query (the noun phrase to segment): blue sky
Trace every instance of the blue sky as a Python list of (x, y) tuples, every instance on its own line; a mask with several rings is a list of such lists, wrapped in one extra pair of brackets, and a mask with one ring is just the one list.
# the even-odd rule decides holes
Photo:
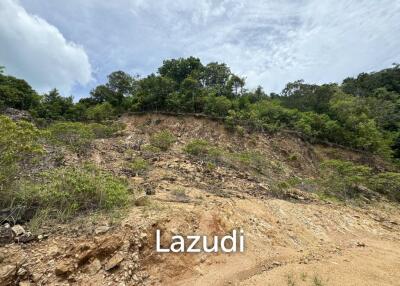
[(222, 0), (218, 1), (200, 0), (153, 1), (149, 0), (70, 0), (66, 1), (30, 0), (0, 0), (0, 65), (6, 66), (6, 72), (27, 79), (39, 92), (45, 92), (56, 86), (65, 95), (73, 94), (76, 98), (87, 96), (91, 88), (105, 81), (106, 75), (115, 70), (122, 70), (134, 74), (146, 75), (156, 70), (166, 58), (197, 56), (205, 63), (215, 61), (227, 63), (234, 72), (247, 78), (247, 86), (251, 88), (261, 85), (268, 92), (281, 90), (287, 82), (301, 79), (313, 83), (340, 82), (344, 77), (356, 75), (361, 72), (378, 70), (400, 61), (400, 0), (297, 0), (290, 1), (280, 0)]

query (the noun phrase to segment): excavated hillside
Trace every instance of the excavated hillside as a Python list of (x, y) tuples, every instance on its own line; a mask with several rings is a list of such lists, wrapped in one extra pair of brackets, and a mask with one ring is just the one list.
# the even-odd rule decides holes
[[(83, 216), (63, 225), (49, 224), (39, 229), (40, 239), (26, 244), (9, 244), (0, 248), (0, 282), (7, 285), (174, 285), (400, 285), (400, 213), (398, 205), (382, 200), (359, 204), (348, 204), (324, 201), (317, 196), (312, 180), (319, 177), (319, 164), (326, 159), (345, 159), (383, 169), (387, 167), (379, 159), (347, 150), (312, 144), (288, 135), (272, 135), (253, 133), (232, 133), (219, 122), (203, 118), (154, 115), (123, 116), (120, 120), (127, 125), (118, 137), (96, 140), (87, 156), (80, 157), (71, 154), (64, 159), (64, 165), (75, 165), (83, 161), (89, 161), (101, 168), (127, 178), (135, 200), (129, 208), (112, 215), (98, 214)], [(244, 229), (246, 250), (242, 253), (217, 254), (197, 253), (156, 253), (155, 248), (155, 232), (158, 228), (162, 233), (162, 245), (167, 245), (173, 235), (224, 235), (235, 229)], [(195, 157), (184, 152), (184, 146), (193, 139), (204, 139), (232, 154), (247, 151), (259, 151), (266, 163), (261, 173), (247, 166), (226, 163), (211, 165), (200, 157)], [(168, 151), (156, 152), (145, 148), (151, 135), (162, 130), (170, 130), (178, 139)], [(146, 172), (135, 174), (126, 169), (126, 163), (138, 157), (145, 159), (150, 165)], [(288, 182), (296, 182), (283, 190), (276, 187)]]

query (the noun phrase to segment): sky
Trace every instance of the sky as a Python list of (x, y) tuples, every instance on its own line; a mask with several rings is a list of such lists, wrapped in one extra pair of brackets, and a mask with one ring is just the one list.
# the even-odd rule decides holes
[(214, 0), (121, 0), (117, 1), (103, 0), (0, 0), (0, 66), (6, 66), (6, 73), (26, 79), (38, 92), (46, 92), (53, 88), (58, 88), (64, 96), (73, 95), (76, 99), (87, 96), (92, 88), (105, 82), (108, 74), (117, 70), (144, 76), (156, 71), (164, 59), (193, 56), (198, 57), (205, 63), (218, 61), (226, 63), (234, 73), (246, 77), (247, 87), (251, 89), (260, 85), (268, 92), (280, 92), (287, 82), (303, 79), (310, 83), (340, 82), (345, 78), (363, 72), (376, 71), (400, 62), (400, 0)]

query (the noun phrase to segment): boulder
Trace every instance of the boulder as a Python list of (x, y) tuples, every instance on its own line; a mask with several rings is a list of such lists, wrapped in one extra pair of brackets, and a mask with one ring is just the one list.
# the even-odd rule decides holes
[(113, 257), (112, 256), (106, 264), (104, 269), (108, 271), (118, 266), (124, 259), (124, 258), (121, 254), (117, 253)]
[(24, 235), (26, 232), (24, 228), (20, 225), (14, 225), (11, 229), (13, 233), (16, 237)]

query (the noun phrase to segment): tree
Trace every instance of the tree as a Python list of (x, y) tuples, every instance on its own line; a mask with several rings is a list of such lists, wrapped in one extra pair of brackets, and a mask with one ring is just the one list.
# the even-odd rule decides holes
[(229, 80), (228, 82), (228, 86), (231, 87), (231, 91), (233, 91), (233, 95), (236, 97), (237, 97), (243, 94), (243, 90), (245, 83), (245, 79), (240, 77), (236, 75), (232, 75)]
[(230, 96), (231, 92), (228, 87), (228, 82), (230, 78), (231, 74), (229, 67), (225, 64), (220, 64), (216, 62), (213, 62), (208, 64), (203, 70), (200, 76), (200, 81), (203, 87), (214, 91), (217, 96)]
[(117, 71), (108, 75), (108, 81), (106, 84), (97, 86), (94, 90), (91, 91), (91, 97), (94, 99), (95, 103), (99, 103), (108, 102), (115, 107), (121, 107), (124, 99), (123, 98), (136, 93), (138, 86), (137, 80), (133, 77), (126, 73), (121, 71)]
[(37, 117), (42, 118), (53, 120), (62, 120), (66, 119), (67, 115), (74, 107), (74, 105), (72, 97), (62, 97), (59, 93), (57, 89), (53, 89), (48, 93), (43, 95), (41, 99), (40, 103), (36, 108), (32, 109), (32, 113)]
[(162, 66), (158, 70), (159, 74), (164, 77), (167, 77), (175, 81), (179, 85), (187, 78), (190, 76), (194, 77), (196, 72), (198, 72), (203, 69), (203, 65), (198, 58), (190, 57), (188, 58), (183, 58), (167, 60), (164, 61)]
[(313, 111), (319, 113), (326, 113), (329, 109), (329, 101), (333, 95), (338, 89), (337, 84), (325, 84), (321, 86), (315, 85), (305, 84), (303, 80), (299, 80), (286, 85), (281, 94), (280, 100), (282, 101), (283, 105), (289, 108), (296, 108), (302, 111)]
[(0, 102), (4, 107), (8, 107), (25, 110), (28, 110), (38, 105), (39, 101), (39, 96), (26, 81), (12, 76), (8, 76), (0, 72)]
[(166, 106), (165, 103), (168, 95), (176, 90), (176, 83), (171, 79), (167, 77), (159, 76), (153, 74), (139, 81), (139, 86), (134, 103), (134, 110), (165, 110)]

